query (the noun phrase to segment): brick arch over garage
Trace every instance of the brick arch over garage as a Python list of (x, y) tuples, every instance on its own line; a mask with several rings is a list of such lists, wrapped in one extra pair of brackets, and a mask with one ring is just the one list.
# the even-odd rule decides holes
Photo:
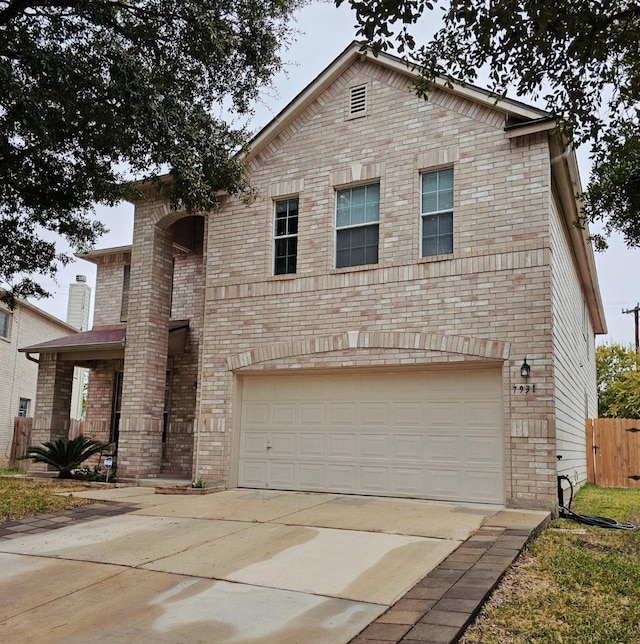
[(429, 333), (348, 331), (343, 333), (265, 345), (231, 356), (227, 360), (229, 370), (234, 371), (269, 361), (304, 355), (354, 349), (367, 349), (372, 348), (435, 351), (464, 355), (495, 360), (508, 360), (510, 353), (510, 343), (468, 336), (446, 335)]

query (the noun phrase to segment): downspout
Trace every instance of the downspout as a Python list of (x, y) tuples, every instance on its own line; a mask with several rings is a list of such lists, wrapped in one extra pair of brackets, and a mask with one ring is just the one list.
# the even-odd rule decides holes
[(37, 364), (39, 364), (39, 359), (33, 358), (30, 352), (25, 352), (25, 356), (27, 360), (31, 361)]

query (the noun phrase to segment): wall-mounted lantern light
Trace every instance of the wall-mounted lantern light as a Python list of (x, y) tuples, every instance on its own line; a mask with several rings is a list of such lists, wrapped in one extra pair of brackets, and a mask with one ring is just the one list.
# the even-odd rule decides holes
[(530, 376), (531, 368), (529, 364), (527, 363), (526, 356), (521, 367), (520, 373), (523, 378), (527, 378)]

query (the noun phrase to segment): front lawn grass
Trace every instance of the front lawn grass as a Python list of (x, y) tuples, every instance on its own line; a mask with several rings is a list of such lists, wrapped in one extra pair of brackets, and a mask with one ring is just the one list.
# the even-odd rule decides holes
[(81, 491), (89, 488), (88, 486), (77, 482), (54, 479), (44, 479), (0, 478), (0, 523), (10, 520), (14, 520), (35, 514), (73, 508), (90, 503), (94, 503), (96, 501), (74, 497), (69, 495), (58, 496), (58, 494), (68, 492)]
[[(462, 644), (550, 643), (640, 643), (640, 531), (608, 530), (590, 527), (559, 518), (529, 544), (521, 557), (507, 573), (487, 604), (461, 640)], [(640, 490), (606, 489), (588, 485), (581, 489), (574, 500), (572, 510), (584, 514), (603, 516), (640, 525)]]

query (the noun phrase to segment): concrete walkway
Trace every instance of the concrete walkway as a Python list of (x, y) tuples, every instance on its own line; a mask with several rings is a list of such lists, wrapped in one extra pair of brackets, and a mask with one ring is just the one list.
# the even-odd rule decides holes
[(76, 510), (0, 524), (0, 641), (99, 642), (280, 642), (453, 642), (537, 526), (547, 520), (547, 513), (505, 511), (408, 500), (267, 491), (236, 490), (203, 496), (156, 495), (150, 488), (127, 487), (78, 494), (108, 503), (85, 506)]

